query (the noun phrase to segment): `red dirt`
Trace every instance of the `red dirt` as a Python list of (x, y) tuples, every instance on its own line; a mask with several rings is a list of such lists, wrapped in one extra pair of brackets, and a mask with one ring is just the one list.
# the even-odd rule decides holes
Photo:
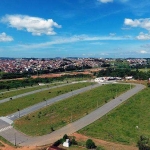
[(77, 141), (86, 141), (87, 139), (91, 139), (96, 143), (94, 144), (99, 145), (103, 147), (107, 150), (138, 150), (138, 148), (134, 146), (123, 145), (121, 144), (110, 142), (109, 142), (102, 140), (89, 137), (76, 133), (74, 133), (73, 136), (75, 136)]
[[(117, 143), (109, 142), (102, 140), (89, 137), (76, 133), (73, 133), (72, 137), (73, 135), (76, 139), (76, 141), (86, 141), (87, 139), (91, 139), (96, 143), (94, 144), (102, 146), (107, 150), (138, 150), (138, 148), (134, 146), (124, 145)], [(4, 147), (0, 147), (0, 150), (41, 150), (44, 148), (40, 147), (17, 147), (19, 148), (12, 147), (8, 145), (3, 143), (4, 142), (0, 142), (4, 145), (6, 146)]]

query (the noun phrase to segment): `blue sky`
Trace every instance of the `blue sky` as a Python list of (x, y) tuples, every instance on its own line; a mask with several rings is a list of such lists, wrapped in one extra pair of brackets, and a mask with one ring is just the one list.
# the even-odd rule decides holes
[(65, 57), (85, 57), (106, 58), (110, 57), (115, 58), (140, 57), (144, 58), (150, 57), (150, 1), (148, 0), (0, 0), (0, 57), (31, 58), (42, 58)]

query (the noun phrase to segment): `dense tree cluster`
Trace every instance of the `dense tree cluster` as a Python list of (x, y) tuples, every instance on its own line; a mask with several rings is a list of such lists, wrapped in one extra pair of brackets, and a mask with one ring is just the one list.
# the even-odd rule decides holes
[(139, 71), (137, 68), (135, 71), (134, 71), (130, 69), (127, 68), (123, 69), (119, 68), (121, 69), (117, 68), (119, 69), (110, 68), (106, 68), (108, 69), (101, 70), (101, 71), (97, 73), (97, 77), (109, 76), (116, 77), (122, 77), (129, 76), (133, 76), (134, 79), (147, 80), (149, 79), (150, 75), (150, 71), (146, 72)]
[(90, 77), (90, 75), (80, 74), (76, 74), (78, 75), (65, 75), (60, 77), (46, 78), (38, 78), (32, 79), (34, 78), (28, 78), (20, 80), (13, 80), (1, 81), (0, 88), (1, 89), (6, 89), (8, 90), (12, 88), (16, 88), (30, 86), (37, 85), (39, 83), (51, 83), (57, 81), (61, 81), (66, 80), (70, 78), (81, 78)]

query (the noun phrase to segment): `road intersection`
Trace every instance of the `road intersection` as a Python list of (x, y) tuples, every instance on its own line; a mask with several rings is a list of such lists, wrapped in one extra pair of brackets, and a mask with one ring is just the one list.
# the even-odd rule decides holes
[(5, 117), (0, 117), (0, 135), (12, 143), (16, 145), (16, 144), (22, 146), (38, 146), (47, 144), (52, 143), (59, 139), (60, 138), (65, 134), (69, 135), (90, 124), (98, 119), (119, 105), (129, 98), (145, 88), (145, 86), (140, 84), (135, 84), (134, 83), (135, 87), (122, 94), (104, 105), (97, 109), (91, 113), (80, 119), (67, 125), (66, 126), (47, 135), (35, 137), (31, 137), (24, 134), (18, 131), (12, 127), (13, 123), (13, 121), (19, 117), (21, 117), (48, 105), (67, 98), (73, 96), (71, 95), (76, 95), (83, 92), (102, 85), (103, 84), (97, 84), (90, 86), (80, 89), (67, 93), (51, 99), (47, 100), (47, 103), (43, 102), (30, 107)]

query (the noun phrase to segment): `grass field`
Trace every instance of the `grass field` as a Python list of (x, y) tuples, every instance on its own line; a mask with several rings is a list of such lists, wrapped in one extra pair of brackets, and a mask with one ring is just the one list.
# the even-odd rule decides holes
[(147, 88), (135, 95), (123, 104), (100, 119), (88, 126), (79, 131), (79, 133), (89, 136), (97, 138), (115, 142), (119, 142), (125, 144), (131, 144), (136, 145), (138, 139), (140, 135), (145, 135), (150, 137), (150, 110), (149, 112), (150, 104), (150, 88)]
[(7, 91), (0, 93), (0, 100), (11, 97), (21, 94), (33, 91), (40, 89), (46, 88), (58, 85), (63, 84), (61, 83), (56, 83), (54, 84), (49, 84), (41, 86), (38, 85), (38, 86), (29, 87), (16, 89), (9, 91)]
[(91, 85), (91, 83), (90, 82), (86, 82), (84, 83), (78, 83), (74, 84), (61, 87), (58, 87), (53, 89), (47, 90), (37, 93), (26, 96), (9, 101), (1, 104), (0, 107), (0, 116), (3, 116), (16, 112), (18, 108), (19, 109), (21, 110), (27, 107), (31, 106), (35, 104), (43, 101), (57, 96), (71, 91), (71, 90), (75, 90), (80, 88), (84, 88), (83, 87)]
[(70, 82), (68, 83), (75, 81), (81, 81), (81, 79), (79, 78), (70, 78), (72, 79), (65, 80), (61, 82), (55, 82), (48, 84), (40, 86), (39, 85), (33, 86), (28, 86), (24, 88), (22, 87), (15, 89), (10, 89), (9, 91), (7, 90), (0, 90), (0, 100), (11, 97), (21, 94), (29, 92), (40, 89), (50, 87), (59, 85), (64, 84)]
[(62, 101), (56, 103), (50, 106), (45, 107), (45, 108), (38, 111), (22, 118), (16, 121), (15, 122), (15, 128), (16, 128), (29, 135), (35, 136), (38, 135), (44, 135), (50, 133), (52, 128), (55, 130), (62, 127), (69, 123), (78, 119), (81, 118), (97, 108), (97, 107), (101, 106), (118, 95), (129, 89), (131, 87), (128, 85), (114, 84), (110, 84), (108, 85), (104, 85), (102, 86), (83, 93), (72, 97)]

